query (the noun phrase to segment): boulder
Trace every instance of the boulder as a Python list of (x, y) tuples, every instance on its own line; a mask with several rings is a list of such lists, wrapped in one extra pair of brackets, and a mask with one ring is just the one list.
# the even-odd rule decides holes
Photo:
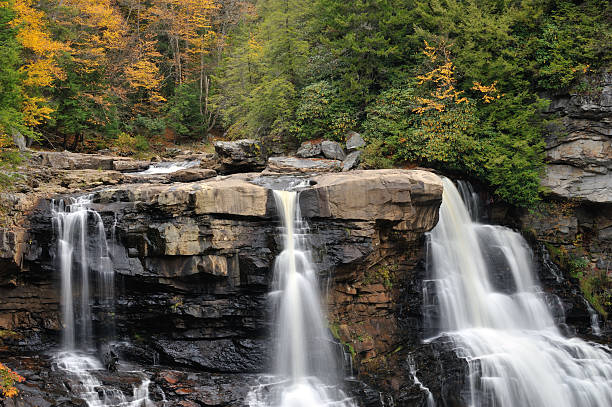
[(303, 215), (309, 217), (329, 217), (339, 219), (384, 220), (405, 222), (416, 230), (429, 230), (438, 222), (438, 202), (442, 193), (441, 179), (431, 172), (420, 170), (393, 170), (356, 171), (345, 174), (325, 174), (311, 178), (312, 187), (301, 192), (300, 202)]
[(345, 152), (340, 144), (336, 142), (328, 140), (324, 140), (321, 144), (322, 153), (326, 158), (331, 159), (343, 161), (346, 156)]
[(135, 172), (145, 170), (152, 164), (148, 161), (144, 161), (128, 159), (113, 160), (113, 169), (117, 171), (126, 172)]
[(267, 171), (272, 172), (302, 173), (311, 172), (336, 172), (341, 170), (342, 166), (342, 162), (338, 160), (317, 159), (309, 158), (279, 157), (271, 157), (268, 161)]
[(83, 170), (66, 171), (58, 175), (57, 179), (63, 187), (73, 190), (84, 190), (93, 188), (104, 185), (114, 185), (123, 182), (125, 176), (121, 173), (116, 171), (102, 171), (87, 169)]
[(356, 150), (358, 151), (353, 151), (347, 155), (347, 156), (343, 162), (343, 166), (342, 171), (345, 172), (354, 169), (358, 166), (360, 162), (360, 158), (362, 154), (362, 151)]
[(360, 134), (352, 131), (348, 133), (348, 139), (346, 143), (346, 149), (349, 151), (354, 151), (360, 149), (360, 148), (365, 146), (366, 144), (364, 140)]
[(231, 173), (253, 171), (264, 169), (266, 160), (263, 154), (260, 142), (252, 139), (244, 139), (235, 141), (216, 141), (214, 144), (215, 150), (219, 158), (219, 171), (222, 173)]
[(113, 164), (115, 160), (114, 157), (96, 154), (83, 154), (64, 151), (62, 152), (39, 152), (36, 156), (40, 159), (41, 165), (56, 169), (69, 170), (81, 170), (85, 169), (106, 170), (114, 170), (114, 165)]
[(210, 178), (217, 176), (217, 172), (215, 170), (203, 168), (189, 168), (177, 171), (169, 175), (169, 179), (174, 182), (193, 182), (202, 180)]
[(297, 157), (306, 158), (310, 158), (318, 156), (322, 154), (322, 143), (319, 141), (307, 141), (302, 143), (296, 154)]
[(199, 184), (193, 195), (196, 214), (223, 214), (243, 216), (265, 216), (267, 212), (268, 196), (268, 191), (263, 187), (253, 184), (242, 178), (238, 177), (230, 177), (230, 178), (214, 180), (210, 182)]

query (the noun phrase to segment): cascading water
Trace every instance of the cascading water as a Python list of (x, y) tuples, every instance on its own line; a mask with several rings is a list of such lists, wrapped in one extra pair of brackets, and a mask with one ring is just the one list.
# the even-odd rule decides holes
[(84, 399), (89, 407), (121, 406), (130, 407), (139, 407), (152, 405), (148, 398), (148, 390), (149, 380), (144, 377), (140, 385), (134, 387), (134, 396), (129, 400), (120, 390), (104, 387), (92, 373), (103, 369), (101, 363), (92, 356), (94, 341), (92, 322), (92, 307), (96, 307), (96, 315), (100, 320), (99, 326), (105, 328), (97, 334), (99, 338), (106, 336), (106, 340), (112, 339), (114, 324), (112, 318), (114, 303), (114, 271), (109, 253), (103, 221), (99, 213), (90, 208), (91, 196), (84, 196), (71, 200), (68, 205), (62, 199), (57, 205), (53, 201), (51, 207), (54, 229), (57, 236), (57, 258), (61, 276), (61, 304), (63, 329), (62, 336), (62, 351), (56, 355), (56, 363), (72, 380), (71, 391)]
[(307, 226), (300, 216), (297, 191), (273, 191), (276, 203), (282, 221), (283, 249), (275, 261), (273, 287), (270, 295), (275, 313), (274, 350), (275, 371), (273, 376), (265, 378), (265, 383), (251, 391), (247, 398), (248, 405), (252, 407), (274, 406), (291, 407), (307, 407), (328, 406), (351, 407), (355, 404), (339, 389), (338, 372), (332, 347), (333, 343), (327, 328), (319, 298), (319, 287), (316, 271), (307, 249)]
[[(57, 255), (61, 278), (61, 305), (63, 320), (63, 331), (62, 342), (64, 350), (87, 349), (92, 346), (92, 314), (91, 309), (95, 301), (100, 310), (107, 314), (111, 313), (114, 301), (114, 274), (109, 254), (103, 220), (97, 212), (88, 208), (91, 203), (91, 196), (84, 196), (75, 199), (67, 205), (62, 199), (57, 206), (53, 203), (51, 209), (54, 221), (54, 226), (57, 236)], [(96, 292), (92, 294), (90, 287), (90, 277), (94, 278)]]
[(565, 338), (556, 326), (543, 294), (534, 277), (531, 265), (531, 253), (524, 239), (517, 233), (503, 227), (478, 224), (473, 221), (457, 189), (450, 180), (445, 179), (439, 224), (430, 232), (428, 250), (428, 269), (435, 287), (435, 294), (425, 293), (425, 307), (437, 309), (439, 334), (450, 337), (455, 344), (457, 354), (467, 360), (469, 368), (469, 394), (466, 401), (470, 406), (531, 407), (603, 407), (612, 405), (612, 353), (609, 348), (575, 338)]
[(134, 173), (137, 175), (151, 175), (168, 174), (182, 170), (198, 166), (201, 162), (198, 160), (191, 161), (181, 161), (175, 162), (171, 161), (158, 163), (150, 165), (147, 169), (139, 172)]

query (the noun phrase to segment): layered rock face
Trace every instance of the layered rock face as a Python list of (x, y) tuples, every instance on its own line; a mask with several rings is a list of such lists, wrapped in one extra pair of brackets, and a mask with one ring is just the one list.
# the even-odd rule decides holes
[(557, 119), (549, 127), (546, 150), (547, 163), (546, 172), (542, 185), (550, 189), (552, 193), (563, 198), (585, 201), (595, 203), (612, 203), (612, 72), (590, 79), (589, 86), (593, 88), (590, 91), (556, 97), (551, 101), (550, 112)]
[[(115, 319), (117, 336), (132, 343), (118, 349), (122, 357), (152, 364), (156, 362), (205, 374), (238, 375), (245, 388), (254, 379), (248, 375), (268, 371), (269, 323), (266, 298), (271, 276), (272, 263), (279, 250), (278, 222), (271, 187), (282, 181), (283, 175), (248, 173), (180, 183), (117, 184), (93, 191), (93, 209), (100, 213), (105, 224), (117, 280)], [(401, 390), (419, 398), (422, 391), (413, 384), (408, 368), (403, 366), (407, 352), (418, 346), (421, 329), (420, 306), (424, 233), (435, 226), (443, 189), (439, 177), (429, 172), (417, 170), (379, 170), (306, 176), (309, 186), (300, 195), (300, 208), (310, 224), (313, 256), (323, 278), (332, 332), (348, 353), (353, 353), (355, 371), (367, 382), (393, 394)], [(56, 242), (52, 230), (48, 199), (41, 199), (25, 217), (20, 235), (8, 230), (3, 231), (0, 297), (10, 299), (0, 304), (0, 329), (11, 332), (12, 338), (2, 339), (6, 350), (38, 350), (52, 346), (61, 328), (59, 312), (59, 276), (55, 269)], [(192, 402), (203, 394), (176, 395)], [(159, 373), (162, 382), (169, 373)]]
[[(519, 226), (529, 235), (533, 237), (538, 254), (542, 258), (541, 277), (546, 285), (562, 299), (568, 322), (582, 334), (591, 334), (592, 328), (587, 322), (588, 307), (575, 277), (586, 269), (590, 275), (607, 275), (610, 279), (612, 244), (612, 73), (603, 73), (586, 79), (581, 90), (573, 90), (566, 94), (553, 97), (548, 113), (551, 121), (548, 127), (546, 142), (546, 171), (541, 183), (549, 193), (549, 197), (536, 209), (523, 215)], [(605, 313), (611, 307), (596, 303), (597, 313)], [(607, 331), (604, 323), (601, 328), (611, 337), (612, 330), (608, 321)]]

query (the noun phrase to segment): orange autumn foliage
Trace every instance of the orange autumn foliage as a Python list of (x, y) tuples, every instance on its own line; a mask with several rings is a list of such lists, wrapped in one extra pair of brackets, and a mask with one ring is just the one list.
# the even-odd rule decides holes
[(18, 394), (18, 390), (15, 386), (15, 383), (24, 381), (24, 378), (1, 363), (0, 364), (0, 390), (4, 398), (9, 398), (13, 397)]

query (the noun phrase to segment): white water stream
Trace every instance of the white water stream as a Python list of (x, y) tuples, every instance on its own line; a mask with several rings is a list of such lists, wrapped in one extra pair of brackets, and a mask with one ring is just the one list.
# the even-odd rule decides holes
[[(428, 268), (435, 286), (436, 295), (425, 295), (426, 306), (437, 308), (439, 331), (454, 341), (457, 354), (467, 360), (469, 367), (469, 394), (466, 401), (470, 406), (523, 407), (612, 407), (612, 354), (609, 348), (575, 338), (564, 337), (556, 325), (532, 270), (531, 252), (523, 238), (517, 233), (504, 227), (478, 224), (474, 222), (455, 185), (445, 178), (439, 224), (430, 232)], [(463, 195), (471, 202), (472, 194), (466, 190)]]
[(339, 387), (339, 377), (337, 364), (332, 350), (333, 342), (328, 330), (321, 305), (317, 274), (308, 250), (308, 225), (301, 219), (297, 191), (274, 191), (276, 205), (281, 216), (282, 224), (283, 249), (275, 261), (273, 286), (270, 296), (273, 303), (275, 328), (274, 337), (274, 375), (263, 379), (264, 383), (251, 391), (247, 398), (247, 404), (252, 407), (276, 406), (289, 407), (309, 407), (328, 406), (351, 407), (355, 404)]
[(51, 207), (54, 229), (57, 236), (57, 255), (61, 278), (61, 304), (63, 329), (62, 336), (63, 351), (54, 356), (57, 366), (65, 372), (70, 381), (70, 391), (85, 400), (88, 407), (148, 407), (153, 405), (148, 396), (149, 380), (141, 373), (142, 383), (134, 386), (132, 397), (127, 397), (119, 390), (105, 386), (94, 376), (94, 372), (104, 370), (101, 363), (93, 356), (95, 341), (92, 324), (92, 306), (98, 306), (97, 316), (106, 318), (99, 325), (105, 325), (106, 331), (98, 334), (112, 336), (113, 323), (114, 289), (114, 272), (108, 248), (104, 226), (101, 216), (89, 207), (91, 203), (91, 196), (84, 196), (72, 200), (67, 204), (62, 200), (56, 205), (54, 201)]
[(191, 161), (170, 161), (151, 164), (147, 169), (139, 172), (134, 173), (137, 175), (145, 175), (168, 174), (182, 170), (198, 166), (201, 162), (197, 160)]

